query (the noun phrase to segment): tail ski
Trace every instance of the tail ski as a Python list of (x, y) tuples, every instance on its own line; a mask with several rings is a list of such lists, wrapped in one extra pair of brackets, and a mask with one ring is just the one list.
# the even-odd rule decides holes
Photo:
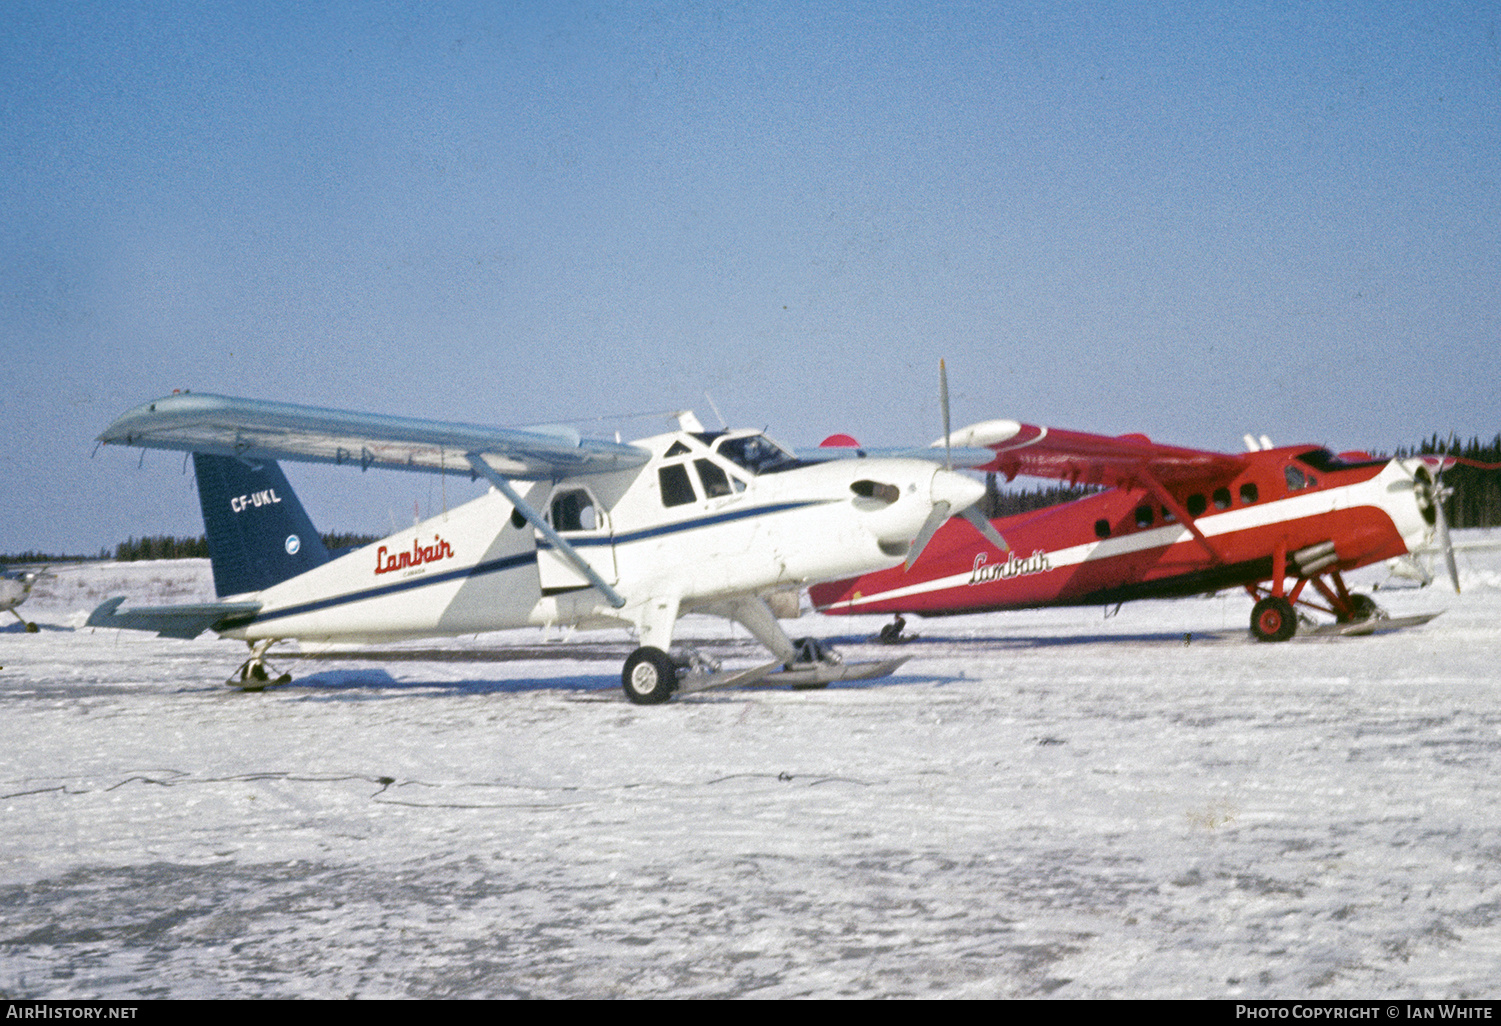
[(216, 592), (220, 597), (261, 591), (328, 562), (331, 557), (276, 461), (248, 462), (240, 458), (194, 453), (194, 464)]

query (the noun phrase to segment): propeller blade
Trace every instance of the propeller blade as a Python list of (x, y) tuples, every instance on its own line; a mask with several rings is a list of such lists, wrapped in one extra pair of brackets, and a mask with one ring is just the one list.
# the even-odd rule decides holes
[[(1448, 493), (1437, 480), (1433, 492), (1435, 519), (1435, 537), (1442, 552), (1454, 590), (1458, 595), (1461, 590), (1451, 535), (1442, 503)], [(1441, 479), (1442, 468), (1439, 473)]]
[(949, 518), (951, 506), (947, 501), (939, 500), (935, 504), (909, 549), (904, 569), (909, 571), (915, 562), (938, 529)]
[(945, 450), (945, 469), (951, 470), (952, 466), (950, 441), (951, 437), (950, 403), (945, 361), (940, 358), (940, 400), (942, 415)]
[(1004, 538), (984, 515), (977, 506), (970, 506), (958, 514), (968, 521), (985, 539), (1002, 552), (1010, 551), (1010, 547)]

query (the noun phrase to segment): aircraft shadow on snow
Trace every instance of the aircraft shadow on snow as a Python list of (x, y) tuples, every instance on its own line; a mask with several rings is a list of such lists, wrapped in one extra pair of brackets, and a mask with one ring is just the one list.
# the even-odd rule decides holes
[[(618, 697), (619, 680), (611, 674), (536, 678), (512, 677), (478, 678), (459, 680), (399, 679), (382, 666), (332, 668), (304, 674), (294, 673), (293, 681), (267, 690), (301, 692), (311, 698), (345, 698), (353, 700), (376, 700), (418, 693), (463, 695), (518, 694), (552, 691), (613, 701)], [(866, 689), (930, 684), (936, 680), (948, 682), (947, 675), (899, 674), (887, 677), (831, 683), (826, 690)], [(750, 695), (767, 692), (792, 694), (792, 689), (784, 685), (761, 685), (718, 689), (687, 696), (697, 699), (743, 699)]]
[[(933, 657), (953, 656), (960, 657), (980, 651), (1001, 651), (1027, 649), (1067, 648), (1096, 645), (1176, 645), (1208, 643), (1250, 641), (1245, 629), (1216, 629), (1190, 632), (1098, 633), (1060, 636), (1008, 634), (977, 638), (960, 638), (941, 636), (916, 636), (893, 647), (893, 651)], [(832, 644), (854, 645), (868, 640), (862, 637), (829, 638)]]

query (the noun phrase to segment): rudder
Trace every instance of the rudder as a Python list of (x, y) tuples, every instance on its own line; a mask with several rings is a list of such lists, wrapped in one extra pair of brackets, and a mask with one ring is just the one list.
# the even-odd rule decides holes
[(216, 592), (219, 597), (263, 590), (328, 562), (331, 557), (276, 461), (250, 463), (238, 458), (194, 453), (194, 464)]

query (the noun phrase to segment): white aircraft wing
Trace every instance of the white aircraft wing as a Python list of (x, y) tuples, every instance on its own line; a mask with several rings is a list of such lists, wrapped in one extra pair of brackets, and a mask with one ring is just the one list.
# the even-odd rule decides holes
[(378, 415), (207, 394), (180, 393), (128, 410), (98, 437), (102, 443), (207, 453), (251, 459), (304, 461), (429, 472), (475, 473), (467, 457), (475, 455), (500, 474), (515, 479), (540, 479), (614, 471), (642, 465), (649, 459), (649, 451), (630, 444), (583, 438), (577, 430), (566, 426), (516, 429)]
[(995, 461), (996, 455), (992, 449), (975, 447), (953, 447), (947, 451), (940, 442), (933, 446), (916, 448), (872, 448), (836, 446), (796, 449), (797, 458), (806, 462), (831, 462), (836, 460), (866, 458), (910, 459), (923, 460), (942, 464), (946, 461), (954, 467), (965, 469), (981, 468)]

